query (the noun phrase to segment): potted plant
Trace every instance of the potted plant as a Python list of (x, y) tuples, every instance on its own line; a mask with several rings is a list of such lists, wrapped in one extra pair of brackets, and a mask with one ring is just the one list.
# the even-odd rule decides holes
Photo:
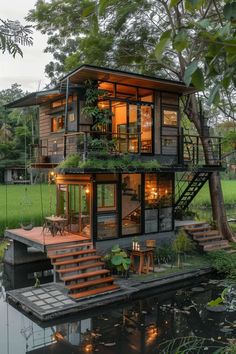
[(111, 252), (105, 255), (104, 259), (107, 264), (107, 265), (111, 270), (124, 277), (128, 277), (128, 272), (130, 267), (131, 261), (126, 252), (117, 245), (114, 245), (111, 250)]

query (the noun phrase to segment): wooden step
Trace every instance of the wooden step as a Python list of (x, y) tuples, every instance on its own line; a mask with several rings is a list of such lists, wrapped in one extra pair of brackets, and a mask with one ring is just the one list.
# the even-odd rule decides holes
[(111, 291), (118, 290), (119, 288), (119, 286), (114, 284), (112, 285), (100, 288), (98, 288), (82, 292), (81, 292), (77, 294), (70, 294), (70, 298), (71, 297), (75, 299), (80, 299), (84, 297), (94, 296), (99, 294), (106, 293)]
[(228, 242), (229, 241), (223, 240), (222, 241), (214, 242), (212, 242), (203, 246), (204, 250), (209, 251), (207, 250), (211, 250), (215, 249), (214, 250), (226, 248), (230, 248), (230, 246)]
[(86, 269), (98, 267), (104, 266), (105, 263), (103, 262), (94, 262), (96, 263), (92, 263), (76, 267), (69, 268), (65, 268), (56, 270), (58, 273), (63, 274), (74, 272)]
[(101, 256), (95, 255), (94, 256), (90, 256), (86, 257), (85, 256), (78, 258), (70, 260), (61, 261), (52, 263), (54, 266), (61, 266), (73, 264), (85, 262), (96, 260), (102, 259), (101, 258)]
[(80, 251), (72, 252), (68, 252), (66, 253), (49, 255), (49, 258), (54, 259), (64, 258), (76, 256), (80, 256), (86, 254), (96, 253), (96, 249), (89, 249)]
[(67, 289), (71, 291), (74, 290), (80, 289), (87, 288), (91, 286), (95, 286), (106, 283), (113, 283), (114, 279), (113, 277), (103, 277), (105, 278), (100, 278), (95, 280), (85, 281), (77, 284), (71, 285), (66, 286)]
[(77, 248), (88, 247), (93, 246), (93, 243), (89, 242), (90, 243), (80, 243), (68, 245), (63, 246), (63, 245), (58, 246), (60, 247), (53, 248), (55, 247), (49, 248), (47, 250), (49, 255), (51, 252), (55, 252), (60, 251), (66, 249), (73, 249)]
[(101, 270), (94, 271), (92, 272), (88, 272), (76, 275), (60, 278), (65, 282), (68, 282), (81, 279), (87, 278), (95, 276), (104, 275), (110, 273), (110, 271), (105, 269), (101, 269)]
[(192, 236), (197, 237), (201, 238), (200, 237), (214, 236), (219, 235), (219, 231), (217, 230), (212, 230), (208, 231), (205, 231), (193, 233)]
[(236, 249), (230, 248), (231, 249), (226, 249), (226, 252), (230, 254), (232, 254), (236, 253)]
[(210, 243), (211, 241), (218, 240), (223, 240), (223, 237), (220, 235), (215, 235), (217, 236), (202, 237), (198, 238), (200, 237), (196, 238), (194, 237), (192, 238), (200, 244), (198, 245), (204, 244), (208, 242)]
[(192, 228), (185, 227), (185, 229), (187, 232), (191, 232), (192, 233), (196, 232), (200, 231), (198, 232), (205, 230), (211, 230), (211, 226), (209, 225), (205, 225), (207, 226), (195, 227), (190, 227)]

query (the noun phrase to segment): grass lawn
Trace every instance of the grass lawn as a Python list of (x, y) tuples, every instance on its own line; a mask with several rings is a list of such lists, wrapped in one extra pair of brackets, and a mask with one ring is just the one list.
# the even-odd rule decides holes
[[(28, 192), (25, 192), (25, 185), (0, 185), (0, 237), (3, 236), (3, 232), (7, 226), (7, 228), (15, 228), (19, 227), (21, 222), (25, 224), (32, 222), (36, 225), (41, 225), (42, 223), (43, 216), (50, 215), (55, 213), (55, 199), (56, 195), (55, 190), (55, 185), (41, 184), (43, 185), (32, 185), (26, 186)], [(41, 195), (42, 197), (42, 204), (41, 201)]]
[[(236, 180), (222, 180), (222, 186), (225, 203), (226, 207), (236, 207)], [(209, 187), (207, 182), (193, 200), (192, 204), (192, 208), (193, 207), (203, 206), (210, 207), (210, 202)]]

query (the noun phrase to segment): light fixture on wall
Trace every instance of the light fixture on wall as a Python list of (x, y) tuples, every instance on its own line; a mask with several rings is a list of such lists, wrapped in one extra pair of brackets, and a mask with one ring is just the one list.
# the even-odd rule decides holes
[(89, 194), (90, 192), (89, 186), (87, 184), (85, 191), (86, 194)]

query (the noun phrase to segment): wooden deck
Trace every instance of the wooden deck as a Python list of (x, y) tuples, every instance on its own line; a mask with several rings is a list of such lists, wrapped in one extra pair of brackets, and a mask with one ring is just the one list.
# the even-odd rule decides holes
[(5, 236), (9, 238), (20, 242), (29, 246), (35, 247), (45, 253), (47, 246), (59, 245), (60, 244), (71, 243), (79, 241), (88, 241), (89, 239), (83, 236), (75, 234), (70, 233), (65, 231), (63, 235), (59, 234), (53, 237), (50, 232), (43, 231), (43, 227), (34, 227), (30, 232), (20, 228), (18, 229), (9, 229), (5, 231)]

